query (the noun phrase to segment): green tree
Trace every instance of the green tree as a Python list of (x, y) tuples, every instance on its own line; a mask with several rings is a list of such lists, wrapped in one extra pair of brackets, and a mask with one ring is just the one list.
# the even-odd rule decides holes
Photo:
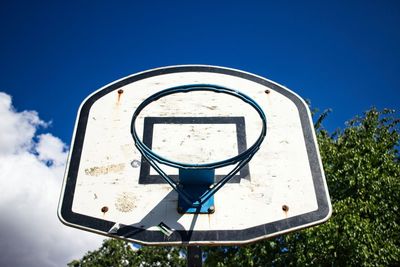
[(80, 260), (74, 260), (67, 265), (70, 267), (100, 267), (105, 266), (110, 267), (139, 266), (145, 267), (158, 266), (185, 266), (185, 260), (180, 255), (180, 249), (175, 247), (142, 247), (137, 250), (133, 250), (126, 242), (116, 239), (106, 239), (98, 250), (90, 251)]
[[(395, 118), (393, 111), (387, 110), (379, 111), (374, 108), (348, 122), (345, 129), (330, 134), (320, 125), (328, 112), (323, 113), (316, 122), (317, 135), (333, 207), (333, 216), (325, 224), (247, 246), (217, 247), (205, 247), (206, 266), (336, 266), (400, 266), (400, 167), (399, 150), (400, 140), (399, 119)], [(185, 260), (179, 257), (179, 248), (163, 247), (144, 247), (136, 252), (129, 250), (123, 241), (109, 240), (96, 252), (90, 252), (78, 261), (71, 262), (69, 266), (124, 266), (128, 261), (130, 266), (156, 266), (158, 261), (163, 266), (182, 266)]]
[[(356, 117), (348, 122), (346, 129), (337, 131), (331, 135), (321, 127), (321, 120), (317, 120), (317, 135), (333, 207), (333, 213), (332, 218), (322, 225), (276, 238), (276, 239), (238, 248), (218, 248), (209, 250), (207, 261), (210, 266), (280, 266), (284, 265), (339, 266), (400, 266), (400, 175), (399, 146), (400, 132), (398, 127), (400, 120), (393, 117), (393, 111), (387, 110), (380, 112), (374, 108), (364, 113), (363, 117)], [(323, 112), (322, 117), (327, 115)]]

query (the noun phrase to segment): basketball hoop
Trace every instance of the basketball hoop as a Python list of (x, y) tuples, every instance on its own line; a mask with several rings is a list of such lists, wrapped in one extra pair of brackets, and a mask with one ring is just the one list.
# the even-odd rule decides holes
[[(146, 99), (138, 106), (133, 115), (131, 123), (131, 133), (137, 148), (142, 155), (148, 162), (171, 187), (179, 193), (178, 210), (181, 213), (212, 213), (215, 211), (213, 195), (220, 189), (242, 169), (251, 159), (258, 150), (265, 137), (267, 128), (266, 117), (262, 109), (253, 99), (239, 91), (216, 85), (206, 84), (195, 84), (174, 87), (160, 91), (152, 95)], [(136, 120), (143, 109), (151, 103), (171, 94), (188, 93), (195, 91), (207, 91), (217, 93), (224, 93), (238, 98), (252, 107), (256, 110), (262, 122), (262, 128), (259, 136), (253, 145), (243, 152), (233, 157), (220, 161), (210, 163), (192, 164), (173, 161), (161, 156), (153, 151), (141, 141), (137, 133), (135, 125)], [(215, 169), (235, 164), (237, 164), (229, 173), (218, 182), (214, 184)], [(179, 169), (179, 183), (176, 182), (163, 171), (157, 163), (162, 164)]]

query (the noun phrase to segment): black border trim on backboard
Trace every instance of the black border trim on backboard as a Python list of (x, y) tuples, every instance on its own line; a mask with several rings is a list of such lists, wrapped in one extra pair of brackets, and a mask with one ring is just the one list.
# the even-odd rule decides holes
[(73, 212), (72, 207), (78, 171), (81, 158), (81, 150), (84, 140), (88, 118), (91, 106), (101, 97), (126, 85), (147, 78), (166, 74), (188, 72), (205, 72), (229, 75), (249, 80), (268, 87), (290, 99), (296, 106), (299, 113), (316, 194), (318, 209), (308, 213), (269, 223), (241, 230), (192, 231), (176, 231), (167, 238), (162, 232), (154, 231), (147, 231), (143, 229), (130, 226), (123, 227), (113, 236), (144, 244), (178, 244), (188, 242), (195, 244), (210, 241), (216, 244), (226, 244), (245, 243), (281, 232), (303, 227), (307, 225), (327, 219), (331, 212), (330, 203), (324, 181), (323, 170), (320, 164), (312, 122), (309, 116), (307, 107), (297, 95), (277, 84), (255, 75), (237, 70), (211, 66), (193, 66), (187, 65), (162, 68), (140, 73), (120, 80), (91, 95), (82, 105), (79, 115), (69, 163), (69, 167), (64, 183), (64, 190), (60, 204), (59, 218), (67, 225), (108, 235), (108, 232), (115, 223)]

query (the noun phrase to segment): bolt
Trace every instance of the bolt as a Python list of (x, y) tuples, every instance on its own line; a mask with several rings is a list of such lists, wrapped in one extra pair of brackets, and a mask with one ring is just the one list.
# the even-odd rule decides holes
[(121, 89), (120, 88), (117, 92), (119, 93), (117, 94), (122, 94), (124, 91)]
[(105, 213), (109, 210), (107, 206), (105, 206), (101, 208), (101, 212)]
[(268, 94), (270, 93), (270, 89), (269, 91), (268, 89), (264, 91), (267, 95)]
[(289, 208), (287, 205), (283, 205), (282, 208), (282, 209), (284, 212), (288, 212)]
[(215, 212), (215, 206), (210, 206), (208, 209), (208, 213), (212, 214), (213, 213)]
[(183, 214), (184, 213), (184, 209), (182, 207), (178, 207), (177, 209), (178, 213)]
[(140, 161), (136, 160), (134, 160), (131, 162), (131, 166), (134, 168), (136, 168), (140, 166), (141, 165)]

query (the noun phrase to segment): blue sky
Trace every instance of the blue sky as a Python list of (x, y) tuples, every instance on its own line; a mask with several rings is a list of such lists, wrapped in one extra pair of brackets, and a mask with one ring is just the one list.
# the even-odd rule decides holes
[(330, 130), (344, 126), (345, 121), (373, 106), (398, 109), (400, 96), (400, 1), (334, 1), (330, 2), (310, 1), (162, 1), (155, 2), (121, 1), (112, 4), (108, 1), (65, 1), (5, 1), (0, 10), (1, 31), (0, 68), (0, 90), (12, 95), (14, 106), (19, 110), (36, 110), (44, 121), (53, 121), (50, 131), (66, 142), (70, 142), (77, 109), (82, 100), (93, 91), (110, 82), (136, 72), (156, 67), (180, 64), (208, 64), (236, 68), (257, 74), (287, 86), (304, 98), (311, 100), (313, 107), (334, 109), (324, 124)]

